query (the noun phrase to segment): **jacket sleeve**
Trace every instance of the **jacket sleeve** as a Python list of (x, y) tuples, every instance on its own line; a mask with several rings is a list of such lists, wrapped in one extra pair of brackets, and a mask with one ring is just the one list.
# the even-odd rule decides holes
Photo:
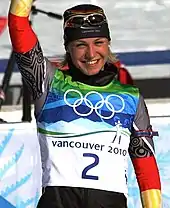
[(141, 197), (143, 208), (161, 208), (161, 186), (159, 173), (155, 157), (154, 143), (153, 140), (154, 136), (158, 136), (158, 132), (153, 132), (151, 124), (150, 126), (150, 121), (146, 105), (142, 96), (140, 96), (139, 102), (135, 118), (133, 123), (131, 139), (129, 148), (129, 152), (134, 168), (138, 184), (140, 189)]
[[(54, 68), (50, 64), (47, 58), (44, 57), (42, 50), (37, 37), (32, 28), (30, 24), (29, 17), (30, 12), (33, 0), (11, 0), (11, 3), (9, 11), (8, 20), (9, 31), (13, 50), (15, 53), (16, 60), (18, 67), (25, 82), (31, 93), (33, 98), (36, 102), (38, 107), (42, 106), (46, 98), (47, 92), (49, 85), (49, 83), (53, 76)], [(40, 109), (36, 110), (40, 112)]]

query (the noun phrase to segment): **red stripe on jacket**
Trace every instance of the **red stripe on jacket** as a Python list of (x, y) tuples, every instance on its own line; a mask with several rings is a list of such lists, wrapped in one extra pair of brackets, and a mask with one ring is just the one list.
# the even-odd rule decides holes
[(143, 158), (138, 158), (132, 159), (132, 161), (135, 171), (137, 179), (140, 189), (141, 192), (152, 189), (157, 189), (161, 190), (161, 186), (159, 174), (158, 169), (154, 155), (149, 157)]
[(20, 53), (24, 53), (30, 51), (35, 45), (37, 41), (37, 37), (32, 29), (30, 25), (29, 18), (27, 17), (19, 17), (10, 13), (8, 16), (8, 21), (9, 31), (13, 48), (14, 51)]

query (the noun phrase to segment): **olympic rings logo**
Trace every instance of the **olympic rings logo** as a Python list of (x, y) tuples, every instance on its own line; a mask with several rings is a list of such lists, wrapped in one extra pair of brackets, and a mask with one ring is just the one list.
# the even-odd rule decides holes
[[(105, 99), (99, 92), (93, 91), (88, 92), (83, 98), (83, 95), (78, 90), (72, 89), (70, 89), (66, 91), (64, 95), (64, 100), (67, 105), (73, 108), (74, 111), (77, 115), (82, 116), (88, 116), (94, 111), (100, 118), (105, 119), (111, 119), (114, 115), (116, 113), (122, 112), (125, 107), (125, 103), (122, 97), (118, 95), (114, 94), (109, 94)], [(114, 97), (120, 99), (122, 106), (119, 110), (115, 110), (115, 108), (112, 103), (108, 100)], [(90, 110), (86, 113), (82, 113), (78, 112), (77, 107), (79, 107), (83, 102)], [(102, 115), (101, 112), (102, 107), (104, 107), (104, 104), (111, 114), (107, 116)], [(88, 97), (92, 95), (94, 95), (99, 97), (99, 101), (94, 104), (92, 102)], [(67, 97), (69, 93), (74, 93), (78, 94), (79, 98), (70, 98), (72, 99), (67, 98)]]

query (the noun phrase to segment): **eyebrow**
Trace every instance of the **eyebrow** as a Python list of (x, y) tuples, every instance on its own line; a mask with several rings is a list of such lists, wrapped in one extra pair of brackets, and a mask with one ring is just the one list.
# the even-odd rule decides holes
[[(85, 43), (86, 44), (88, 42), (81, 40), (77, 40), (76, 43)], [(94, 40), (94, 42), (96, 41), (100, 41), (105, 39), (102, 37), (100, 38), (98, 38)]]
[(100, 38), (98, 38), (93, 41), (100, 41), (106, 39), (102, 37)]
[(85, 41), (79, 40), (75, 42), (76, 44), (79, 43), (87, 43)]

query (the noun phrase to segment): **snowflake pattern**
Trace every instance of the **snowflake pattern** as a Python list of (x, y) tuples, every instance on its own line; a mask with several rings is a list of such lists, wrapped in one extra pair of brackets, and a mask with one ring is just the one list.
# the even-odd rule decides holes
[[(29, 185), (32, 176), (32, 172), (24, 173), (22, 177), (12, 173), (12, 169), (16, 169), (17, 165), (20, 161), (24, 153), (24, 144), (18, 145), (18, 148), (14, 153), (10, 154), (6, 153), (11, 151), (11, 143), (14, 138), (14, 134), (15, 130), (13, 129), (9, 129), (6, 134), (5, 136), (3, 133), (3, 140), (1, 136), (0, 143), (0, 158), (1, 156), (0, 169), (0, 207), (3, 206), (3, 208), (35, 208), (37, 205), (39, 199), (40, 193), (37, 188), (37, 190), (35, 194), (35, 196), (31, 197), (27, 196), (21, 197), (22, 195), (18, 196), (18, 191), (22, 192), (22, 187), (24, 190), (26, 186)], [(24, 198), (27, 197), (27, 199)]]

